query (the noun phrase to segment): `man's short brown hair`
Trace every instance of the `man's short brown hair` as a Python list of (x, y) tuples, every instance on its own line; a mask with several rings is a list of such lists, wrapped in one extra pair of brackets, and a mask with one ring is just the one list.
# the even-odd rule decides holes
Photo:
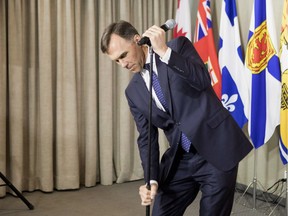
[(123, 39), (130, 40), (137, 34), (139, 35), (138, 31), (137, 31), (133, 25), (126, 21), (120, 20), (120, 21), (110, 24), (104, 31), (101, 38), (101, 49), (103, 53), (106, 53), (109, 47), (111, 36), (113, 34), (115, 34), (123, 38)]

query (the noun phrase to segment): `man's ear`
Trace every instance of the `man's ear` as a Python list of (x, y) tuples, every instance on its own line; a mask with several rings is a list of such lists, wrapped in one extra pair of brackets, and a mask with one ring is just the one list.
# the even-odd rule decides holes
[(141, 36), (137, 34), (134, 36), (134, 40), (137, 44), (141, 39)]

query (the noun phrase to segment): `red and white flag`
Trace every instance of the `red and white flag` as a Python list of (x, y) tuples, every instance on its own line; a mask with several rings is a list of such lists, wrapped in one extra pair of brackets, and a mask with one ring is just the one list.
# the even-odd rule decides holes
[(190, 41), (192, 40), (191, 33), (191, 18), (190, 9), (189, 0), (178, 0), (178, 5), (176, 13), (176, 17), (175, 22), (176, 20), (176, 25), (173, 31), (173, 34), (174, 38), (181, 36), (183, 36), (187, 37)]

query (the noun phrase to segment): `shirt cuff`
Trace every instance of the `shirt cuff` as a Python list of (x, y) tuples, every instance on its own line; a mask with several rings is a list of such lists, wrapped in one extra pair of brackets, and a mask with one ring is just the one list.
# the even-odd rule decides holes
[(168, 48), (162, 58), (160, 56), (160, 60), (165, 63), (168, 64), (171, 54), (171, 48), (168, 47)]
[(150, 180), (150, 185), (154, 184), (158, 186), (158, 182), (155, 180)]

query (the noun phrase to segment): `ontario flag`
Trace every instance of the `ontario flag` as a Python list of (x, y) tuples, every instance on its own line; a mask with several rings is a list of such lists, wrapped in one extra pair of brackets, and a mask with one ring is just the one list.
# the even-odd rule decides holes
[(272, 0), (254, 0), (252, 15), (250, 25), (246, 52), (245, 65), (249, 73), (250, 97), (250, 102), (248, 122), (248, 131), (253, 144), (256, 149), (266, 143), (271, 137), (280, 121), (280, 113), (281, 81), (280, 62), (276, 50), (278, 50), (277, 46), (276, 33), (274, 28), (275, 24), (274, 20)]
[(195, 34), (194, 35), (194, 45), (204, 63), (205, 63), (210, 74), (212, 87), (220, 100), (221, 98), (221, 75), (218, 62), (213, 35), (212, 25), (212, 21), (210, 7), (210, 0), (200, 0), (199, 2), (197, 14)]
[(284, 0), (284, 1), (281, 30), (280, 43), (280, 59), (282, 79), (282, 91), (281, 100), (280, 121), (280, 141), (279, 145), (280, 149), (280, 154), (283, 164), (287, 164), (288, 160), (288, 105), (288, 0)]
[(173, 31), (173, 37), (175, 38), (180, 36), (184, 36), (188, 38), (191, 42), (192, 39), (191, 34), (191, 18), (189, 0), (178, 0), (178, 4), (176, 14), (176, 20), (175, 18), (176, 25)]
[(220, 28), (219, 32), (220, 36), (219, 43), (219, 64), (222, 76), (222, 96), (221, 100), (223, 105), (231, 114), (241, 128), (247, 123), (249, 94), (246, 77), (245, 70), (243, 54), (240, 37), (238, 20), (235, 0), (223, 0), (222, 5), (220, 21)]

